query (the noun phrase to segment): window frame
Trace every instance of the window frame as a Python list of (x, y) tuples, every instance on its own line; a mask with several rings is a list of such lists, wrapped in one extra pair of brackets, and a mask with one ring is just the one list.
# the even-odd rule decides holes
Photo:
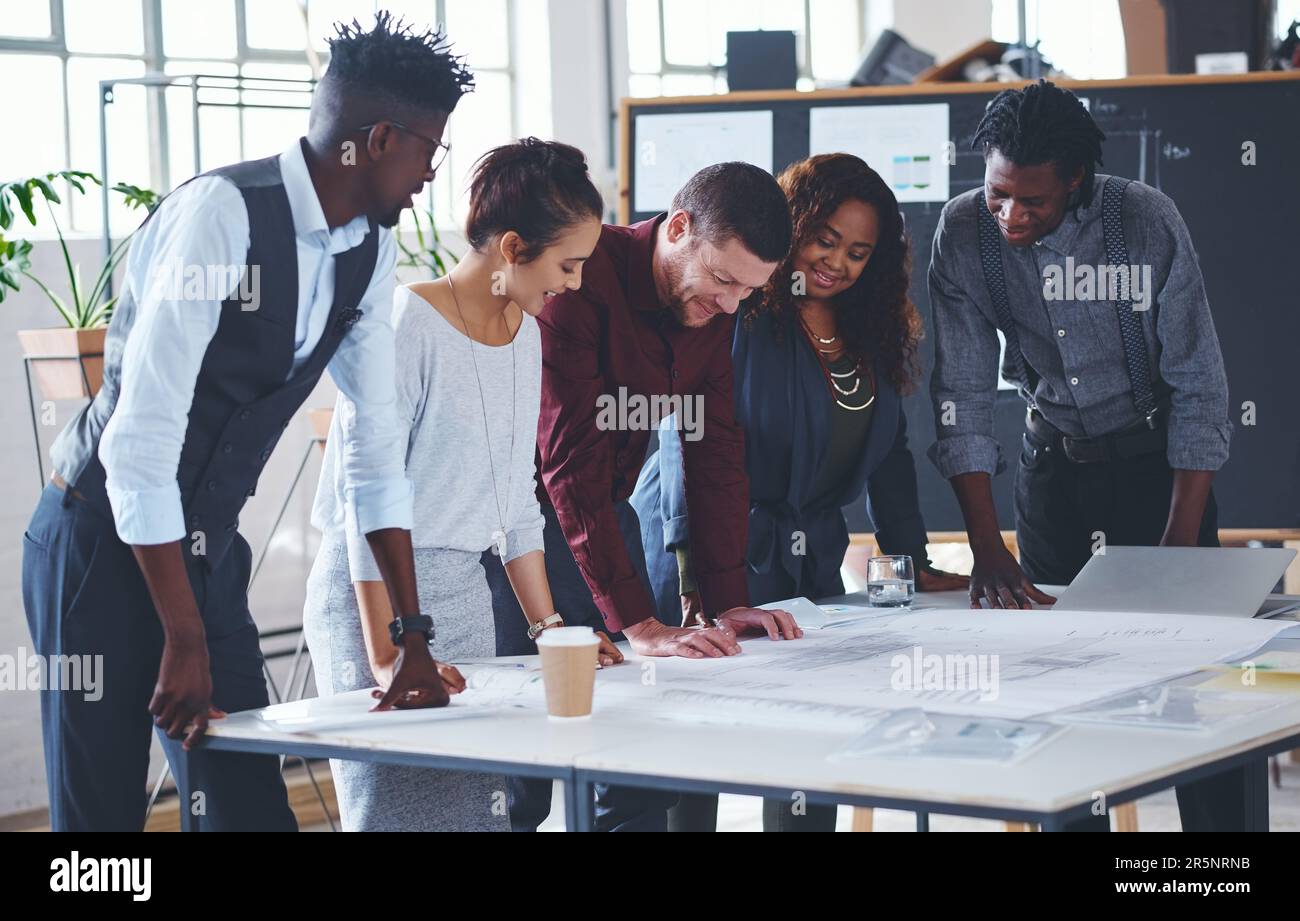
[[(182, 80), (203, 72), (201, 64), (233, 65), (240, 82), (277, 79), (245, 74), (247, 64), (311, 65), (322, 74), (328, 64), (328, 55), (311, 46), (300, 51), (257, 48), (248, 44), (246, 0), (231, 0), (234, 6), (235, 56), (199, 58), (189, 55), (168, 56), (165, 52), (163, 32), (163, 0), (140, 0), (142, 14), (143, 54), (112, 52), (78, 52), (67, 48), (64, 0), (44, 0), (49, 7), (50, 35), (40, 38), (0, 36), (0, 54), (31, 54), (58, 57), (62, 79), (63, 141), (58, 163), (50, 163), (50, 169), (87, 168), (102, 172), (102, 164), (72, 163), (71, 93), (68, 80), (69, 62), (77, 58), (109, 59), (144, 63), (144, 78), (123, 78), (109, 83), (138, 84), (153, 76)], [(169, 143), (169, 125), (164, 83), (146, 89), (146, 121), (148, 156), (147, 172), (152, 189), (169, 190), (175, 186)], [(504, 76), (509, 88), (509, 135), (515, 136), (519, 118), (519, 96), (517, 6), (521, 0), (506, 0), (505, 67), (474, 67), (475, 72)], [(66, 220), (65, 236), (108, 236), (108, 220), (101, 220), (98, 227), (78, 226), (76, 196), (69, 196), (61, 220)], [(448, 0), (434, 0), (432, 25), (446, 23)], [(453, 124), (447, 136), (454, 146), (444, 170), (450, 177), (458, 151), (455, 145)], [(182, 73), (167, 73), (167, 66), (174, 61), (192, 62), (197, 66)], [(246, 129), (243, 117), (239, 121), (239, 150), (246, 150)], [(450, 201), (439, 217), (454, 219)], [(460, 150), (459, 156), (477, 156), (477, 152)], [(428, 192), (435, 203), (434, 182)], [(190, 175), (188, 164), (178, 171)], [(377, 0), (371, 6), (382, 9), (383, 4)], [(104, 127), (100, 126), (102, 148)]]
[[(645, 77), (658, 77), (662, 83), (663, 78), (669, 76), (701, 76), (713, 78), (715, 94), (719, 93), (717, 85), (719, 79), (725, 77), (726, 65), (687, 65), (668, 62), (666, 51), (665, 0), (656, 0), (658, 28), (658, 71), (633, 70), (628, 54), (628, 78)], [(797, 37), (797, 82), (801, 84), (815, 83), (816, 78), (813, 70), (812, 4), (816, 0), (803, 0), (802, 30)], [(864, 47), (868, 33), (868, 0), (857, 0), (858, 8), (857, 24), (859, 49)], [(623, 39), (625, 46), (628, 39), (625, 28)]]

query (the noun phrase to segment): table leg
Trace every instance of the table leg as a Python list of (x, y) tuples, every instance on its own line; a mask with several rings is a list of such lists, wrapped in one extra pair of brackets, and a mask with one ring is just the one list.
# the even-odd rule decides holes
[(192, 780), (195, 772), (196, 760), (207, 756), (201, 747), (188, 752), (176, 745), (175, 762), (171, 767), (177, 791), (179, 806), (180, 830), (184, 832), (200, 832), (200, 817), (194, 811)]
[(1269, 832), (1269, 791), (1268, 758), (1261, 758), (1246, 766), (1245, 814), (1247, 831), (1262, 832)]
[(930, 832), (929, 821), (930, 817), (928, 812), (917, 811), (916, 814), (916, 832)]
[(589, 832), (594, 830), (595, 818), (595, 798), (594, 785), (582, 771), (575, 771), (562, 781), (565, 796), (566, 816), (566, 830), (572, 832)]

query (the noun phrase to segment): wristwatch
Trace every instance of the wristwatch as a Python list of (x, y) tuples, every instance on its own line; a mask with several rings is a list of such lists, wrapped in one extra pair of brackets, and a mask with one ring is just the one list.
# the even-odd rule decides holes
[(435, 635), (434, 624), (430, 615), (418, 615), (395, 618), (389, 625), (390, 636), (394, 645), (400, 646), (406, 633), (424, 633), (427, 641), (432, 642)]
[(537, 622), (530, 624), (527, 631), (530, 640), (535, 641), (545, 629), (554, 626), (563, 626), (564, 622), (559, 612), (550, 615)]

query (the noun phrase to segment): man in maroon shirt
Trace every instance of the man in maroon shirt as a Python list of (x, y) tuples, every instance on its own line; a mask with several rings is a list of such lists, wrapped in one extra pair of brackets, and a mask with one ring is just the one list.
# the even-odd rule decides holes
[[(791, 245), (792, 227), (786, 198), (770, 173), (750, 164), (730, 162), (701, 169), (675, 196), (670, 213), (629, 227), (607, 226), (576, 287), (552, 297), (540, 318), (543, 372), (538, 444), (539, 497), (545, 519), (545, 559), (552, 595), (564, 623), (623, 633), (635, 653), (652, 656), (719, 657), (740, 653), (738, 635), (765, 633), (775, 641), (803, 636), (789, 613), (750, 608), (744, 569), (748, 511), (743, 435), (733, 416), (731, 345), (738, 303), (767, 282)], [(684, 433), (683, 450), (693, 556), (707, 625), (689, 629), (657, 621), (636, 514), (628, 502), (659, 420), (654, 410), (672, 398), (700, 408), (697, 430)], [(675, 796), (655, 791), (597, 787), (598, 830), (662, 830)], [(484, 555), (498, 619), (498, 653), (517, 654), (535, 651), (507, 636), (524, 622), (501, 565)], [(510, 815), (515, 829), (535, 827), (549, 810), (550, 782), (514, 781)]]

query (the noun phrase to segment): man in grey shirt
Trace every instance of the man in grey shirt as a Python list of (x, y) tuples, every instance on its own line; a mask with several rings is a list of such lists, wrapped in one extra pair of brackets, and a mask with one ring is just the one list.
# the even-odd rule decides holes
[[(970, 604), (1018, 608), (1054, 602), (1033, 583), (1069, 584), (1092, 553), (1107, 545), (1217, 546), (1217, 511), (1211, 491), (1212, 474), (1226, 461), (1231, 430), (1223, 361), (1191, 238), (1172, 200), (1144, 184), (1097, 173), (1104, 136), (1076, 96), (1045, 81), (995, 96), (975, 134), (974, 144), (985, 156), (985, 185), (947, 203), (935, 236), (928, 281), (937, 356), (931, 386), (938, 435), (929, 456), (957, 493), (974, 556)], [(990, 480), (1006, 466), (993, 430), (1000, 329), (1007, 340), (1001, 374), (1018, 386), (1029, 407), (1016, 476), (1015, 509), (1019, 563), (1001, 540)], [(1241, 826), (1245, 773), (1236, 770), (1178, 789), (1184, 829)]]

